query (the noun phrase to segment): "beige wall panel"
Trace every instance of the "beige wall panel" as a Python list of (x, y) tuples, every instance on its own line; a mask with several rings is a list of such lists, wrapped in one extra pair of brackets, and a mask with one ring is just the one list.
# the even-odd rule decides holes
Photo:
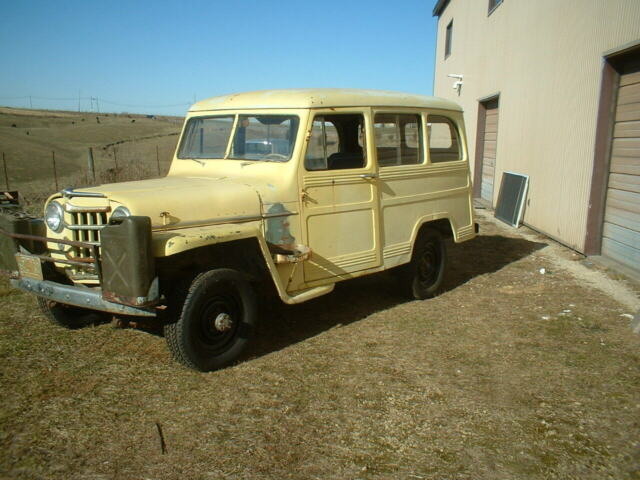
[[(640, 1), (636, 0), (506, 0), (487, 17), (487, 2), (475, 0), (452, 0), (439, 19), (434, 94), (460, 103), (464, 107), (470, 158), (475, 159), (476, 126), (479, 100), (500, 92), (500, 130), (497, 145), (496, 186), (505, 170), (530, 175), (529, 203), (525, 211), (525, 222), (579, 250), (583, 250), (593, 165), (596, 123), (603, 58), (603, 53), (640, 39)], [(451, 55), (444, 61), (444, 29), (454, 19)], [(620, 120), (639, 120), (637, 110), (623, 104), (616, 112)], [(446, 76), (451, 73), (464, 75), (464, 82), (460, 95), (451, 88), (455, 80)], [(495, 188), (493, 194), (495, 203), (499, 190)], [(630, 87), (629, 99), (635, 98)], [(624, 79), (631, 86), (633, 79)]]

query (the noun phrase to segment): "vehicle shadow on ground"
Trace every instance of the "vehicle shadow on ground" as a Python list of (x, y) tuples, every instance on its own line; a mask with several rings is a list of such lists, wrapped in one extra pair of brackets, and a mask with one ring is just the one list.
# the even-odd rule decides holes
[[(384, 272), (336, 284), (336, 289), (330, 294), (300, 305), (288, 306), (273, 302), (263, 308), (254, 346), (248, 355), (253, 358), (271, 353), (305, 340), (337, 326), (342, 326), (356, 322), (376, 312), (388, 309), (400, 304), (412, 301), (405, 292), (400, 291), (391, 272)], [(443, 291), (451, 291), (480, 275), (495, 272), (512, 263), (517, 261), (546, 246), (548, 244), (497, 235), (484, 235), (466, 243), (448, 245), (448, 265), (443, 287)]]

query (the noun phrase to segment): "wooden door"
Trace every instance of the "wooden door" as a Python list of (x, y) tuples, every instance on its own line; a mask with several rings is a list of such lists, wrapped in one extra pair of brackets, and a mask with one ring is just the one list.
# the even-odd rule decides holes
[(640, 57), (621, 71), (613, 128), (613, 134), (603, 228), (602, 247), (602, 255), (609, 257), (633, 269), (640, 271)]

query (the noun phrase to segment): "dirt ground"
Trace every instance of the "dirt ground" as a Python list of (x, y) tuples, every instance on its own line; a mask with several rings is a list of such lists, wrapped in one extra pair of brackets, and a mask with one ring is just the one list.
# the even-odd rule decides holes
[[(482, 235), (474, 241), (450, 247), (450, 268), (444, 293), (431, 301), (409, 301), (395, 290), (391, 275), (381, 274), (340, 284), (331, 295), (294, 307), (277, 306), (265, 311), (259, 339), (250, 356), (235, 366), (208, 375), (189, 371), (171, 362), (162, 337), (145, 331), (104, 325), (71, 332), (47, 325), (32, 297), (0, 285), (0, 477), (24, 479), (475, 479), (640, 479), (640, 335), (631, 333), (630, 318), (639, 309), (637, 286), (605, 274), (571, 251), (525, 229), (525, 238), (481, 215)], [(165, 439), (166, 453), (162, 454), (159, 426)]]

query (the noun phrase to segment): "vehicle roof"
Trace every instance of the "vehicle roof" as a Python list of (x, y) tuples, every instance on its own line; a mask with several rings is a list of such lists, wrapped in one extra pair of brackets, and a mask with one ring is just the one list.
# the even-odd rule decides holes
[(194, 112), (216, 110), (260, 109), (293, 108), (345, 107), (362, 106), (416, 107), (462, 111), (461, 107), (454, 102), (436, 97), (389, 91), (376, 90), (344, 89), (332, 88), (330, 89), (306, 89), (266, 90), (231, 94), (203, 100), (192, 105), (189, 111)]

